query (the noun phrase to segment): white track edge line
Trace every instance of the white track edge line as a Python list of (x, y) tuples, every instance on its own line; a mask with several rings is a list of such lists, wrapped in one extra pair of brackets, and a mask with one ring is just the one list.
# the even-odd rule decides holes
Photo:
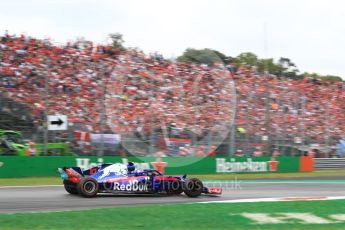
[(287, 197), (267, 198), (255, 198), (241, 199), (225, 200), (217, 201), (213, 201), (195, 202), (198, 203), (204, 204), (209, 203), (243, 203), (262, 202), (266, 202), (291, 201), (309, 201), (336, 200), (345, 199), (345, 196), (311, 196), (307, 197)]

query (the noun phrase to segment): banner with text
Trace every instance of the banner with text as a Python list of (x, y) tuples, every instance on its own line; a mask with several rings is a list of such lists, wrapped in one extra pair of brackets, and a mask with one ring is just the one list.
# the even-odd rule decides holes
[(9, 156), (2, 156), (0, 159), (0, 178), (40, 176), (57, 176), (57, 168), (66, 166), (69, 167), (76, 166), (80, 167), (84, 170), (91, 167), (105, 163), (115, 163), (117, 162), (126, 164), (130, 161), (134, 162), (137, 169), (141, 170), (146, 169), (156, 169), (167, 174), (204, 174), (227, 173), (256, 173), (279, 172), (298, 172), (300, 168), (300, 161), (299, 157), (279, 157), (275, 158), (267, 157), (254, 157), (250, 158), (244, 157), (236, 157), (232, 158), (224, 157), (208, 157), (204, 158), (190, 157), (164, 157), (158, 160), (153, 157), (91, 157), (49, 156), (31, 157)]

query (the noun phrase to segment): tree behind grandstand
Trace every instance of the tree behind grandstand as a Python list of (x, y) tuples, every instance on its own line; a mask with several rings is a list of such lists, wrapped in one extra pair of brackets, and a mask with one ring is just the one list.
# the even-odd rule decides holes
[(261, 59), (255, 54), (251, 52), (245, 52), (240, 54), (236, 57), (232, 57), (222, 53), (216, 50), (210, 49), (201, 49), (187, 48), (182, 55), (177, 58), (178, 61), (190, 63), (205, 64), (212, 66), (216, 61), (220, 61), (226, 65), (230, 63), (234, 64), (236, 69), (242, 67), (240, 66), (248, 67), (246, 68), (256, 66), (258, 74), (264, 74), (266, 70), (268, 73), (293, 79), (302, 79), (306, 76), (314, 78), (332, 82), (337, 81), (342, 81), (341, 77), (337, 76), (329, 75), (322, 75), (315, 73), (309, 73), (307, 72), (301, 73), (294, 62), (290, 59), (285, 57), (280, 57), (276, 63), (273, 58)]
[(108, 36), (108, 37), (110, 40), (111, 46), (116, 49), (123, 50), (125, 50), (125, 47), (123, 45), (124, 41), (123, 39), (123, 35), (120, 33), (110, 33)]

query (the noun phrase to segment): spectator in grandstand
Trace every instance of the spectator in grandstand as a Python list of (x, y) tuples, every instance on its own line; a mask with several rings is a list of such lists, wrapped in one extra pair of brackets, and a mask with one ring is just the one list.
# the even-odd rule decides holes
[(46, 81), (49, 81), (48, 92), (49, 114), (66, 114), (72, 123), (80, 125), (90, 132), (98, 132), (110, 128), (103, 124), (103, 104), (107, 105), (107, 117), (115, 131), (123, 134), (134, 133), (145, 139), (160, 135), (178, 138), (203, 139), (218, 123), (225, 124), (231, 119), (229, 113), (232, 99), (225, 86), (228, 79), (234, 79), (236, 87), (237, 109), (235, 122), (237, 127), (245, 128), (246, 132), (242, 136), (257, 139), (268, 134), (280, 139), (289, 139), (302, 136), (308, 141), (327, 143), (331, 139), (339, 140), (345, 131), (345, 83), (332, 84), (315, 79), (294, 80), (268, 74), (259, 77), (256, 69), (251, 67), (247, 69), (243, 66), (237, 69), (232, 64), (226, 67), (232, 74), (226, 74), (219, 66), (210, 67), (203, 65), (170, 62), (158, 54), (145, 55), (142, 51), (131, 49), (120, 53), (108, 46), (89, 44), (83, 49), (72, 43), (57, 47), (48, 40), (39, 40), (26, 36), (12, 36), (7, 33), (0, 38), (0, 86), (2, 96), (13, 99), (17, 103), (28, 106), (39, 127), (44, 122), (43, 113), (46, 106), (44, 102)]
[(235, 156), (240, 157), (241, 157), (245, 156), (242, 150), (238, 149), (237, 151), (236, 149)]
[(279, 149), (278, 148), (274, 148), (272, 153), (272, 157), (276, 157), (280, 155)]
[(252, 154), (253, 157), (259, 157), (263, 156), (263, 152), (262, 152), (260, 147), (256, 147), (256, 149)]

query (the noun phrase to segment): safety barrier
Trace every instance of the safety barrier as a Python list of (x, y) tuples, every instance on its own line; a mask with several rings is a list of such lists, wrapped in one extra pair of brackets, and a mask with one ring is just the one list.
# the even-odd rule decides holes
[[(165, 157), (161, 159), (157, 159), (153, 157), (130, 157), (126, 158), (116, 157), (94, 157), (52, 156), (29, 157), (11, 156), (0, 157), (0, 178), (22, 177), (39, 176), (57, 176), (57, 168), (65, 166), (69, 167), (76, 166), (86, 169), (104, 163), (113, 163), (117, 162), (126, 163), (130, 161), (135, 163), (138, 169), (156, 169), (164, 172), (168, 174), (205, 174), (228, 173), (256, 173), (279, 172), (288, 172), (309, 171), (313, 170), (311, 157), (303, 160), (299, 157), (279, 157), (275, 158), (265, 157), (252, 157), (254, 158), (240, 157), (233, 158), (211, 157), (200, 158), (196, 157)], [(308, 164), (305, 163), (306, 159)]]
[(340, 169), (345, 168), (345, 159), (343, 158), (315, 158), (314, 161), (314, 165), (315, 169)]

